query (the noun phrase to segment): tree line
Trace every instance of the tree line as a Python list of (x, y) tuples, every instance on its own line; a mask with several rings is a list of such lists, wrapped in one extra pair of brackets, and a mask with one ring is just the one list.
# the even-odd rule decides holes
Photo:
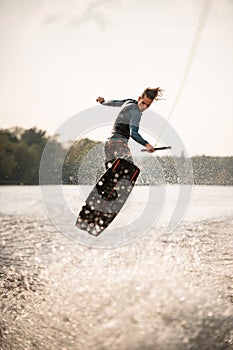
[[(86, 138), (73, 142), (66, 146), (59, 142), (56, 137), (50, 138), (46, 131), (35, 128), (25, 129), (17, 127), (9, 129), (0, 129), (0, 185), (22, 184), (29, 185), (35, 185), (39, 184), (39, 171), (41, 158), (46, 144), (49, 149), (46, 167), (48, 172), (52, 174), (47, 183), (56, 183), (61, 182), (64, 184), (93, 184), (104, 171), (104, 162), (103, 143)], [(174, 158), (167, 156), (162, 157), (146, 156), (137, 160), (138, 165), (141, 169), (141, 173), (137, 183), (140, 185), (154, 185), (164, 183), (174, 184), (179, 183), (183, 183), (177, 170), (177, 165), (183, 172), (187, 171), (187, 161), (183, 156)], [(213, 157), (212, 156), (196, 156), (191, 158), (193, 173), (194, 184), (201, 185), (233, 185), (233, 157)], [(55, 176), (56, 170), (62, 168), (61, 181)]]

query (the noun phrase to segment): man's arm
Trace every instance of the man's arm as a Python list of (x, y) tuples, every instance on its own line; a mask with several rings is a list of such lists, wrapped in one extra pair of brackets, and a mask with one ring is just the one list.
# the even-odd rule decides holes
[(104, 101), (106, 100), (102, 97), (98, 97), (96, 100), (96, 102), (100, 102), (99, 103), (107, 106), (120, 107), (125, 103), (123, 102), (125, 102), (129, 99), (121, 100), (114, 100)]
[(144, 146), (147, 146), (145, 145), (149, 143), (138, 133), (139, 127), (134, 125), (130, 125), (130, 136), (137, 142)]
[(130, 120), (130, 134), (133, 139), (137, 142), (146, 147), (149, 152), (153, 153), (154, 151), (154, 146), (153, 146), (146, 141), (139, 133), (138, 130), (139, 130), (139, 126), (140, 118), (141, 118), (140, 114), (134, 112)]

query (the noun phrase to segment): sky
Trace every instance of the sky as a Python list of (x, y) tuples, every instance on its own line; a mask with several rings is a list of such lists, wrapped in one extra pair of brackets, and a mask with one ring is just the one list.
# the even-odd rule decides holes
[[(67, 119), (84, 110), (96, 106), (96, 97), (101, 96), (110, 99), (137, 98), (147, 86), (164, 88), (164, 99), (153, 104), (150, 108), (164, 118), (169, 118), (169, 122), (183, 141), (187, 150), (190, 155), (205, 155), (226, 156), (233, 155), (233, 98), (232, 94), (233, 76), (233, 0), (43, 0), (0, 0), (0, 42), (1, 46), (0, 67), (0, 128), (9, 128), (17, 125), (24, 128), (37, 127), (47, 131), (51, 136)], [(99, 137), (103, 142), (105, 135), (99, 132)], [(151, 129), (156, 131), (156, 126), (152, 122)], [(110, 123), (114, 121), (114, 114)]]

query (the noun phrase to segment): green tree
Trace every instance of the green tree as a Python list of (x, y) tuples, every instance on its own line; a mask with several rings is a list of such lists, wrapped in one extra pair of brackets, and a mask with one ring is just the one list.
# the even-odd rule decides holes
[(14, 150), (14, 155), (16, 163), (15, 175), (15, 179), (14, 179), (17, 183), (30, 184), (34, 184), (37, 182), (38, 176), (38, 161), (36, 152), (30, 147), (27, 146), (24, 142), (20, 142)]
[(46, 137), (46, 131), (40, 130), (35, 127), (27, 130), (26, 130), (22, 133), (21, 140), (23, 142), (30, 147), (30, 146), (35, 145), (37, 145), (41, 151), (41, 149), (43, 149), (48, 139), (48, 137)]
[(46, 145), (46, 157), (44, 158), (42, 163), (43, 165), (40, 169), (40, 183), (43, 184), (60, 184), (61, 182), (62, 174), (60, 174), (60, 169), (62, 169), (63, 163), (63, 162), (65, 158), (66, 151), (62, 146), (56, 139), (56, 137), (49, 139)]
[(38, 182), (39, 166), (42, 153), (45, 145), (47, 141), (46, 132), (35, 128), (24, 130), (16, 127), (9, 130), (0, 130), (0, 141), (1, 145), (0, 152), (0, 184), (15, 184), (19, 183), (30, 184), (37, 184)]
[(0, 151), (0, 183), (2, 184), (6, 184), (11, 183), (14, 179), (14, 174), (17, 163), (15, 159), (14, 152), (15, 149), (17, 145), (18, 141), (16, 137), (7, 131), (3, 130), (0, 130), (0, 146), (1, 144)]

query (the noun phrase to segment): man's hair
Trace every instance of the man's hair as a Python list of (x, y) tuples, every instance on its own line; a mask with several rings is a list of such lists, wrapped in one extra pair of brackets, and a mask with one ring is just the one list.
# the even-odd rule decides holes
[(154, 100), (159, 100), (162, 96), (163, 91), (160, 87), (154, 88), (148, 88), (150, 87), (146, 88), (143, 92), (141, 96), (141, 98), (144, 98), (146, 95), (149, 99)]

